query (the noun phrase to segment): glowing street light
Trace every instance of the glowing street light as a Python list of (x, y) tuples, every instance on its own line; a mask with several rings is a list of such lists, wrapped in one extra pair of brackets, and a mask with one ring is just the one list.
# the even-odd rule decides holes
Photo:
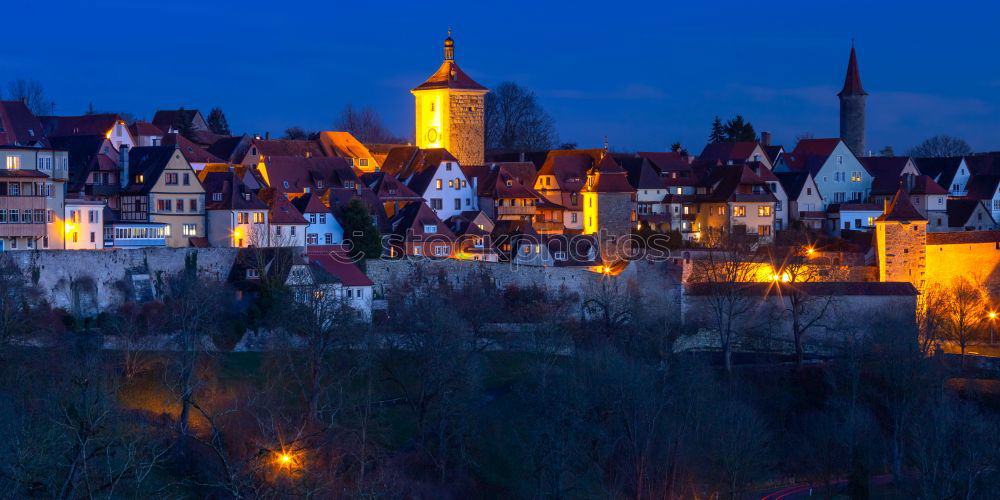
[(990, 321), (990, 345), (993, 345), (994, 343), (995, 321), (997, 317), (997, 312), (991, 310), (988, 314)]
[(816, 252), (815, 251), (814, 247), (810, 246), (809, 246), (807, 247), (806, 248), (806, 254), (808, 255), (812, 255)]

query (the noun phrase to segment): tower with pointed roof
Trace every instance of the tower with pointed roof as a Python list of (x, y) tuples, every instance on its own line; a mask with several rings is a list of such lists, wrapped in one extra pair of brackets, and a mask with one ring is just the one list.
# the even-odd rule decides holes
[(635, 190), (628, 181), (627, 174), (610, 153), (604, 150), (600, 159), (588, 172), (587, 182), (582, 191), (584, 206), (584, 234), (594, 234), (598, 236), (602, 258), (608, 266), (622, 259), (621, 252), (627, 252), (632, 226), (635, 223), (633, 213)]
[(415, 136), (417, 146), (421, 148), (444, 148), (457, 158), (460, 164), (467, 166), (484, 164), (484, 100), (487, 89), (470, 78), (455, 62), (455, 44), (450, 35), (444, 40), (444, 60), (438, 70), (423, 83), (411, 90), (415, 100)]
[(855, 49), (852, 43), (848, 66), (843, 87), (838, 94), (840, 105), (840, 136), (856, 156), (867, 156), (865, 145), (866, 100), (868, 93), (862, 88)]
[(925, 282), (927, 220), (911, 202), (910, 197), (904, 189), (900, 188), (881, 216), (876, 219), (876, 249), (878, 256), (879, 280), (883, 282), (909, 282), (922, 292)]

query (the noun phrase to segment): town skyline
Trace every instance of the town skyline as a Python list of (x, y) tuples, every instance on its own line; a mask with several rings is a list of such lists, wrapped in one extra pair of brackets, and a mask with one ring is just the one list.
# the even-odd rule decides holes
[[(802, 26), (794, 20), (819, 13), (779, 7), (740, 16), (747, 24), (771, 23), (769, 28), (740, 30), (729, 21), (687, 5), (672, 12), (655, 10), (612, 34), (581, 39), (570, 31), (603, 33), (600, 25), (622, 26), (628, 14), (608, 9), (599, 21), (581, 13), (561, 13), (569, 22), (547, 30), (515, 24), (516, 13), (492, 13), (509, 36), (491, 35), (490, 20), (466, 16), (431, 15), (418, 7), (398, 7), (376, 20), (380, 36), (364, 35), (364, 28), (340, 25), (334, 38), (303, 28), (319, 28), (318, 20), (299, 18), (274, 6), (252, 4), (242, 11), (199, 6), (200, 19), (248, 24), (257, 17), (269, 21), (244, 43), (223, 31), (157, 44), (134, 44), (134, 40), (172, 40), (172, 22), (184, 19), (184, 1), (176, 8), (145, 7), (101, 3), (120, 12), (123, 20), (156, 20), (122, 25), (113, 68), (83, 79), (58, 77), (62, 74), (85, 74), (93, 63), (83, 53), (104, 53), (109, 42), (84, 36), (80, 28), (100, 10), (67, 5), (54, 21), (74, 43), (68, 47), (64, 39), (39, 41), (36, 52), (0, 48), (0, 67), (6, 75), (40, 80), (60, 115), (84, 113), (92, 103), (97, 111), (127, 112), (148, 120), (160, 107), (224, 108), (234, 131), (278, 136), (291, 125), (313, 130), (329, 130), (345, 103), (376, 108), (392, 132), (412, 139), (413, 110), (408, 91), (440, 60), (439, 42), (450, 25), (459, 44), (456, 59), (487, 88), (510, 79), (534, 91), (555, 122), (561, 141), (596, 148), (606, 135), (613, 150), (665, 150), (676, 140), (695, 152), (704, 144), (712, 118), (742, 114), (760, 131), (771, 131), (775, 142), (791, 148), (799, 135), (837, 136), (837, 98), (852, 38), (856, 40), (860, 69), (869, 93), (868, 148), (876, 152), (888, 145), (900, 154), (931, 135), (944, 134), (965, 138), (976, 151), (1000, 150), (1000, 139), (995, 138), (1000, 70), (974, 62), (998, 47), (975, 26), (990, 16), (963, 18), (961, 29), (941, 20), (962, 17), (966, 9), (960, 5), (931, 17), (919, 8), (897, 13), (890, 27), (877, 15), (851, 16), (852, 6), (823, 14), (835, 27)], [(351, 18), (373, 14), (360, 6), (339, 6), (336, 15)], [(543, 5), (518, 14), (526, 17), (550, 15), (554, 12)], [(936, 37), (903, 36), (934, 27)], [(316, 6), (318, 18), (324, 18), (325, 6)], [(206, 47), (225, 55), (208, 57)]]

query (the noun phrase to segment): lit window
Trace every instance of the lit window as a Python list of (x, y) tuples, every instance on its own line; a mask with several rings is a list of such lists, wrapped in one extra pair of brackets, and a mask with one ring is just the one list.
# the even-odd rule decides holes
[(758, 206), (758, 216), (761, 217), (766, 217), (771, 215), (771, 207), (769, 206)]
[(19, 169), (20, 163), (20, 157), (16, 156), (7, 156), (6, 161), (6, 169)]
[(435, 185), (436, 189), (441, 190), (443, 186), (443, 182), (441, 179), (437, 179)]

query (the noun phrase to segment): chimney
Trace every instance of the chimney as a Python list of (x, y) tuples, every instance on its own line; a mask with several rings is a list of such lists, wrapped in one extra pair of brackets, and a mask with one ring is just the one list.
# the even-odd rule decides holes
[(771, 133), (769, 132), (763, 131), (765, 132), (761, 132), (760, 141), (761, 145), (764, 146), (770, 146), (771, 144)]
[(269, 140), (269, 131), (266, 131), (265, 134), (265, 140)]
[(519, 160), (520, 162), (524, 162), (525, 160), (525, 152), (521, 151), (519, 155)]
[(119, 151), (119, 169), (120, 185), (123, 189), (128, 184), (129, 172), (129, 149), (127, 145), (121, 144)]

